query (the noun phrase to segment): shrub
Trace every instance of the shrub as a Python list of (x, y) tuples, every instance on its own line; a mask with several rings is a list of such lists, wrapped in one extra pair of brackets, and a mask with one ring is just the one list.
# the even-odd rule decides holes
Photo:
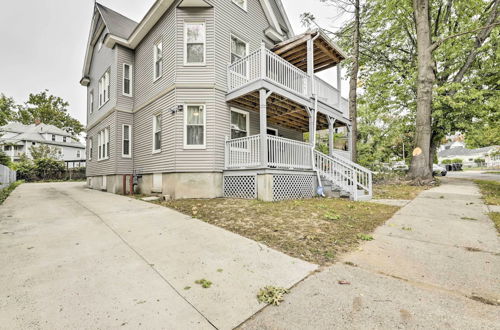
[(462, 164), (463, 162), (463, 160), (459, 158), (454, 158), (456, 159), (452, 159), (451, 162), (454, 164)]
[(450, 159), (446, 159), (442, 161), (442, 164), (446, 165), (447, 164), (452, 164), (452, 160)]
[(18, 186), (24, 182), (22, 181), (16, 181), (11, 184), (3, 189), (0, 189), (0, 205), (4, 202), (13, 190)]
[(485, 163), (485, 159), (480, 158), (476, 158), (475, 160), (474, 158), (474, 163), (479, 164), (477, 165), (483, 164)]
[(8, 167), (10, 165), (11, 161), (10, 162), (10, 157), (6, 155), (3, 151), (0, 150), (0, 164)]
[(40, 180), (59, 180), (63, 178), (65, 173), (65, 167), (64, 162), (60, 161), (50, 158), (39, 158), (34, 161), (35, 171), (36, 177)]

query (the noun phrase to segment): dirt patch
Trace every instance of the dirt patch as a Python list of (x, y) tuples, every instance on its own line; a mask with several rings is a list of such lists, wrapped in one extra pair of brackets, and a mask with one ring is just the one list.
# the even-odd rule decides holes
[(432, 188), (434, 186), (418, 186), (406, 184), (377, 184), (373, 186), (374, 192), (374, 198), (379, 199), (391, 199), (408, 200), (412, 200), (418, 196), (422, 191)]
[(333, 263), (339, 255), (353, 250), (360, 242), (362, 235), (367, 235), (391, 217), (399, 208), (394, 206), (337, 199), (315, 199), (286, 201), (270, 203), (253, 200), (227, 199), (191, 200), (162, 201), (160, 204), (254, 240), (292, 256), (317, 264), (326, 265)]

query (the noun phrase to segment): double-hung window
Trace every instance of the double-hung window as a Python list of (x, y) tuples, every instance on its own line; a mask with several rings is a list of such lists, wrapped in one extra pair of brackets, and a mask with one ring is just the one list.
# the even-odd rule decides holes
[[(231, 38), (231, 64), (247, 56), (248, 54), (248, 44), (240, 39), (232, 35)], [(236, 65), (235, 68), (239, 74), (245, 77), (247, 76), (248, 68), (247, 70), (247, 65)]]
[(162, 132), (162, 118), (161, 114), (160, 114), (153, 116), (153, 153), (156, 153), (161, 152)]
[(51, 138), (53, 140), (51, 141), (56, 141), (56, 135), (52, 134)]
[(131, 126), (129, 125), (123, 125), (122, 128), (122, 157), (126, 158), (130, 158), (131, 156)]
[(109, 128), (105, 128), (98, 133), (98, 160), (104, 160), (109, 158), (110, 152), (110, 143)]
[(249, 114), (248, 112), (233, 108), (231, 111), (231, 139), (241, 138), (249, 136)]
[(123, 95), (131, 97), (132, 95), (132, 66), (124, 62), (123, 67), (123, 83), (122, 81), (123, 87)]
[(185, 136), (184, 147), (188, 149), (204, 149), (205, 147), (206, 124), (205, 117), (205, 105), (187, 105), (185, 113)]
[(93, 150), (93, 140), (94, 139), (90, 138), (88, 140), (88, 160), (92, 160)]
[(92, 114), (94, 109), (94, 93), (92, 89), (89, 94), (89, 113)]
[(231, 1), (240, 7), (244, 10), (246, 11), (247, 9), (247, 1), (249, 0), (233, 0)]
[(162, 75), (163, 67), (163, 63), (162, 59), (163, 57), (162, 44), (161, 40), (154, 45), (154, 79), (155, 81), (161, 77)]
[(100, 78), (99, 83), (99, 107), (101, 107), (106, 103), (109, 101), (110, 93), (110, 75), (109, 70), (105, 72), (105, 74)]
[(185, 47), (184, 51), (185, 55), (185, 65), (204, 65), (206, 56), (205, 54), (206, 50), (206, 38), (205, 23), (198, 23), (190, 22), (185, 24), (185, 34), (184, 38), (185, 42)]

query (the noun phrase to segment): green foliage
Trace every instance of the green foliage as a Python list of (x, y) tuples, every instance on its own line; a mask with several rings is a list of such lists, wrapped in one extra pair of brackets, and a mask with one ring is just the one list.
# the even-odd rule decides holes
[(454, 164), (462, 164), (463, 162), (463, 160), (459, 158), (453, 158), (455, 159), (451, 159), (451, 163)]
[(447, 164), (452, 164), (452, 160), (450, 159), (446, 159), (442, 161), (442, 164), (446, 165)]
[(39, 159), (44, 158), (56, 159), (59, 153), (58, 148), (43, 144), (38, 145), (40, 146), (31, 146), (29, 149), (33, 159), (35, 160)]
[(283, 300), (284, 302), (284, 295), (288, 293), (289, 292), (287, 289), (279, 287), (270, 286), (266, 286), (260, 290), (257, 296), (257, 298), (259, 302), (273, 305), (279, 305)]
[(15, 108), (16, 108), (15, 104), (14, 99), (6, 97), (3, 93), (1, 94), (0, 95), (0, 126), (6, 125), (9, 121), (13, 120), (13, 119), (15, 115)]
[(37, 94), (30, 94), (25, 106), (20, 107), (16, 115), (16, 120), (21, 122), (24, 124), (33, 124), (37, 119), (46, 124), (50, 124), (65, 130), (73, 135), (77, 135), (83, 131), (83, 126), (80, 122), (69, 115), (68, 110), (69, 103), (58, 97), (48, 94), (48, 90), (46, 90)]
[(17, 171), (17, 178), (28, 182), (32, 182), (36, 180), (35, 167), (33, 162), (24, 154), (22, 154), (17, 162), (16, 162), (12, 164), (12, 168)]
[(0, 205), (4, 202), (13, 190), (18, 186), (24, 182), (22, 181), (16, 181), (8, 186), (8, 187), (1, 189), (0, 190)]
[(482, 164), (486, 163), (485, 162), (485, 159), (481, 158), (476, 158), (475, 160), (474, 158), (474, 163), (479, 164), (477, 165)]
[(1, 149), (0, 151), (0, 164), (5, 166), (9, 167), (11, 162), (10, 157), (5, 154)]
[(38, 158), (33, 161), (24, 155), (22, 155), (19, 161), (13, 164), (13, 168), (17, 171), (18, 178), (29, 182), (39, 181), (44, 180), (60, 180), (65, 178), (65, 174), (66, 170), (65, 167), (64, 162), (54, 159), (50, 158)]
[(212, 284), (212, 282), (208, 280), (204, 279), (199, 279), (201, 280), (196, 280), (195, 283), (200, 285), (204, 288), (210, 288)]

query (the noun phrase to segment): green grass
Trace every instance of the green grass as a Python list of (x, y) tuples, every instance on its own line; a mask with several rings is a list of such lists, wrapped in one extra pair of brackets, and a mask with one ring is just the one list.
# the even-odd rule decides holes
[(474, 182), (479, 185), (479, 187), (483, 196), (483, 198), (486, 204), (491, 205), (500, 205), (500, 182), (495, 181), (479, 180), (475, 180)]
[(500, 236), (500, 213), (496, 212), (492, 212), (488, 214), (495, 225), (496, 228)]
[(418, 194), (425, 190), (432, 188), (432, 186), (417, 186), (405, 184), (377, 184), (373, 186), (374, 194), (374, 199), (391, 199), (412, 200), (418, 196)]
[(3, 189), (0, 190), (0, 205), (3, 203), (14, 189), (21, 184), (25, 182), (21, 180), (19, 181), (17, 181), (11, 184), (7, 187)]
[(315, 199), (293, 200), (277, 202), (263, 202), (256, 200), (230, 199), (208, 199), (204, 200), (194, 199), (176, 200), (156, 203), (175, 209), (181, 212), (259, 242), (287, 254), (313, 263), (325, 265), (330, 264), (337, 260), (338, 255), (352, 251), (364, 240), (369, 239), (373, 230), (390, 218), (399, 208), (397, 207), (365, 202), (356, 202), (340, 199)]

